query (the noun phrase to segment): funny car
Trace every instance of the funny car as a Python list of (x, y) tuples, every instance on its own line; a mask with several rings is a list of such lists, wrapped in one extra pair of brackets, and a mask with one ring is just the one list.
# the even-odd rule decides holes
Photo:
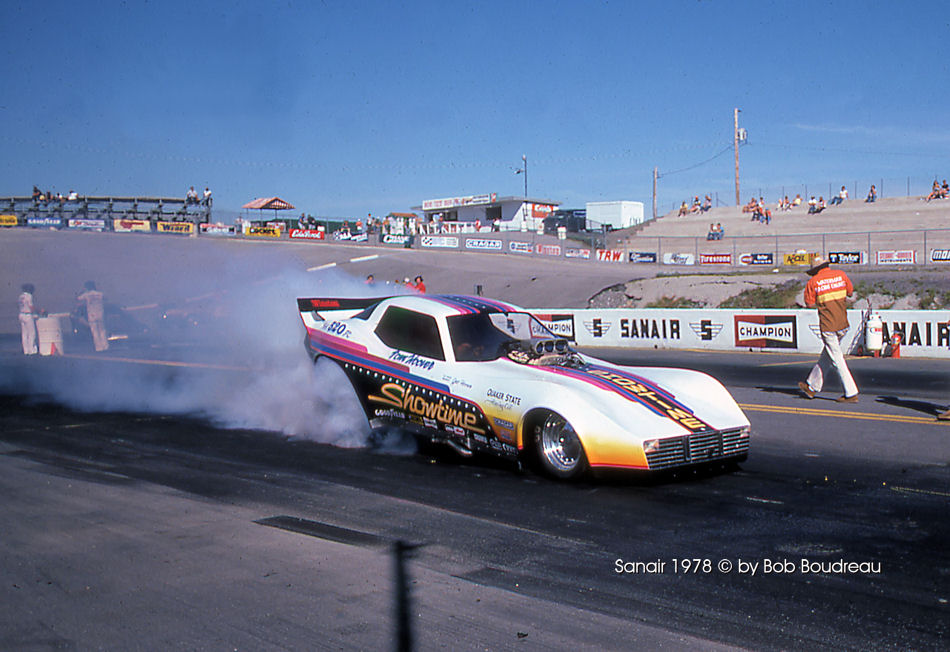
[(726, 389), (714, 378), (695, 370), (620, 366), (577, 352), (566, 339), (555, 336), (529, 312), (514, 305), (478, 297), (447, 295), (410, 295), (379, 298), (297, 298), (298, 306), (306, 330), (305, 345), (312, 359), (327, 358), (337, 363), (350, 380), (372, 427), (395, 423), (435, 442), (447, 444), (464, 456), (485, 452), (512, 459), (531, 458), (550, 476), (567, 479), (603, 469), (667, 469), (719, 461), (743, 461), (749, 453), (750, 423)]

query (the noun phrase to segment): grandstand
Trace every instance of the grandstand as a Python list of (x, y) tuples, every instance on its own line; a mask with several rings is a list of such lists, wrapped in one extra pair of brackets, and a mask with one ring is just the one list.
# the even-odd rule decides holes
[(16, 216), (22, 225), (31, 219), (127, 219), (155, 221), (176, 221), (191, 222), (197, 224), (210, 222), (211, 205), (190, 202), (183, 198), (157, 197), (127, 197), (81, 196), (73, 200), (63, 200), (53, 199), (44, 201), (28, 196), (16, 196), (12, 197), (0, 197), (0, 212)]
[[(614, 232), (608, 244), (611, 248), (632, 251), (646, 251), (712, 253), (762, 250), (772, 252), (781, 260), (781, 254), (798, 250), (827, 253), (831, 249), (845, 249), (865, 252), (871, 260), (878, 251), (898, 249), (915, 249), (918, 263), (928, 262), (931, 248), (950, 249), (950, 198), (927, 201), (922, 197), (879, 198), (875, 203), (867, 203), (862, 199), (850, 199), (839, 205), (829, 206), (817, 214), (809, 214), (806, 204), (782, 211), (774, 203), (766, 205), (773, 215), (769, 225), (752, 219), (752, 215), (734, 206), (713, 208), (704, 213), (693, 213), (681, 217), (676, 210), (634, 228)], [(721, 223), (725, 234), (723, 240), (706, 240), (711, 223)]]

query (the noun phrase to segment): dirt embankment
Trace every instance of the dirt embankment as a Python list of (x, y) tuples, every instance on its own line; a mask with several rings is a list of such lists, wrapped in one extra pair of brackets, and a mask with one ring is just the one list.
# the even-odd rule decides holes
[[(675, 274), (633, 280), (607, 288), (590, 299), (591, 308), (662, 308), (667, 307), (692, 308), (789, 308), (804, 307), (802, 293), (808, 277), (803, 271), (796, 273)], [(865, 309), (870, 305), (878, 309), (950, 309), (950, 271), (937, 270), (847, 271), (855, 287), (854, 309)]]

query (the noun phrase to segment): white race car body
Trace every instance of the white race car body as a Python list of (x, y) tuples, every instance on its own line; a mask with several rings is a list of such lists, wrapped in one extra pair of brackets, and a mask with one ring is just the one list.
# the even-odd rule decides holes
[(372, 426), (394, 423), (408, 426), (465, 454), (480, 450), (515, 459), (526, 449), (536, 450), (545, 469), (558, 477), (572, 477), (587, 468), (665, 469), (722, 460), (743, 460), (748, 454), (750, 423), (725, 388), (712, 377), (694, 370), (620, 366), (575, 352), (521, 308), (478, 297), (413, 295), (378, 299), (298, 298), (298, 306), (307, 331), (306, 347), (313, 358), (324, 356), (337, 362), (351, 379)]

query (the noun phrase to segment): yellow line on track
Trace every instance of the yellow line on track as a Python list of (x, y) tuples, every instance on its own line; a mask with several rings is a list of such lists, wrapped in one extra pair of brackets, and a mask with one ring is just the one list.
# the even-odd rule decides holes
[(789, 407), (770, 405), (738, 404), (744, 410), (811, 416), (819, 416), (845, 418), (865, 420), (940, 425), (946, 425), (946, 423), (938, 421), (932, 417), (876, 414), (863, 412), (812, 408)]
[(950, 493), (931, 490), (927, 490), (905, 487), (894, 486), (890, 488), (894, 491), (905, 493), (912, 493), (936, 496), (941, 497), (950, 498)]
[(185, 362), (130, 358), (107, 356), (81, 355), (75, 354), (65, 354), (60, 357), (68, 358), (92, 360), (111, 362), (120, 362), (151, 365), (175, 367), (210, 369), (232, 371), (251, 371), (249, 367), (230, 366), (217, 364)]

